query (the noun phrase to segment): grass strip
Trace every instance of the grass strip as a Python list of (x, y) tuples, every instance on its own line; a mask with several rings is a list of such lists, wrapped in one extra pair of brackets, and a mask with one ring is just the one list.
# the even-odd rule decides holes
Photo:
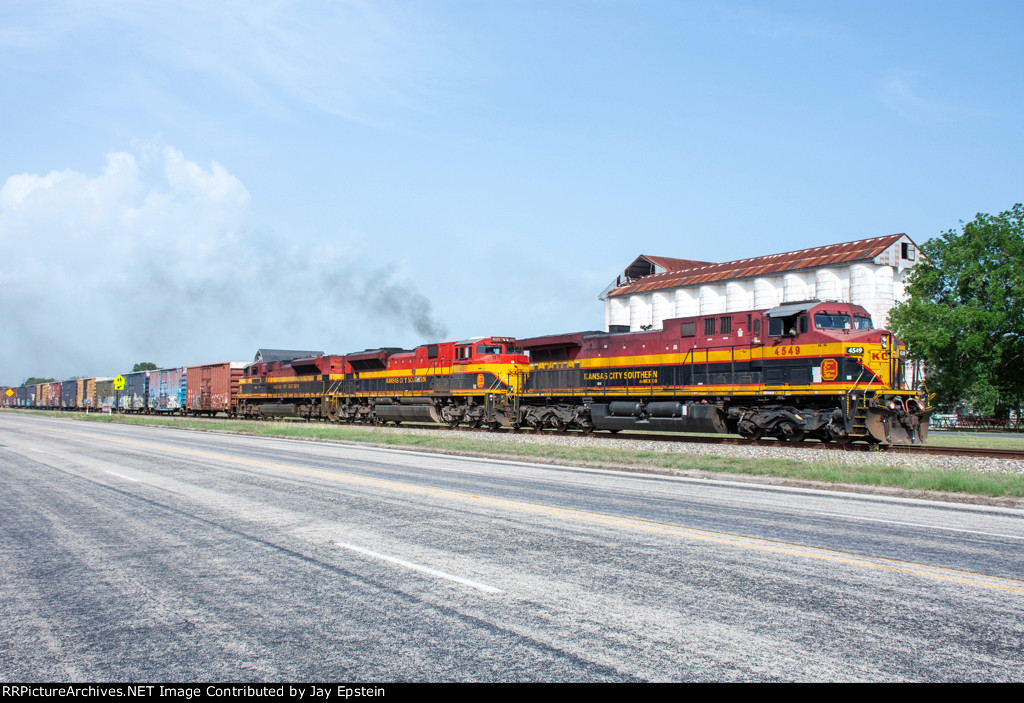
[(962, 434), (958, 432), (944, 431), (940, 432), (934, 431), (929, 433), (926, 444), (930, 446), (939, 446), (961, 448), (994, 449), (1024, 450), (1024, 439), (1019, 436), (1001, 436), (997, 434)]
[(781, 478), (786, 480), (891, 487), (911, 491), (935, 491), (998, 498), (1024, 498), (1024, 474), (941, 469), (924, 466), (898, 466), (857, 462), (847, 463), (825, 454), (814, 460), (736, 457), (669, 451), (631, 450), (597, 446), (573, 446), (557, 443), (516, 442), (497, 434), (483, 438), (447, 435), (443, 433), (423, 435), (395, 432), (383, 428), (343, 426), (294, 422), (258, 422), (235, 420), (198, 420), (174, 417), (128, 416), (37, 411), (33, 414), (119, 424), (161, 426), (237, 433), (261, 436), (343, 441), (401, 447), (422, 448), (440, 452), (570, 463), (578, 465), (679, 473), (695, 471)]

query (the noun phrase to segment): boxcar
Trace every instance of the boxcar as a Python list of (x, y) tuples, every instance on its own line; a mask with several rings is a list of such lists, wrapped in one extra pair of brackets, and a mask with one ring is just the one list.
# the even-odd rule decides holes
[(176, 413), (183, 412), (186, 404), (186, 368), (179, 367), (159, 370), (150, 372), (149, 383), (149, 400), (148, 407), (151, 412), (166, 413)]
[(73, 409), (77, 407), (77, 380), (69, 380), (61, 383), (61, 407), (64, 409)]
[(116, 398), (113, 378), (95, 378), (95, 392), (93, 398), (93, 410), (106, 410), (116, 407)]
[(124, 374), (125, 383), (123, 391), (117, 391), (117, 407), (119, 411), (130, 413), (142, 413), (147, 409), (148, 391), (148, 380), (149, 372), (142, 371)]
[(194, 415), (205, 414), (214, 417), (219, 411), (234, 415), (240, 380), (247, 362), (233, 361), (214, 364), (186, 367), (186, 411)]

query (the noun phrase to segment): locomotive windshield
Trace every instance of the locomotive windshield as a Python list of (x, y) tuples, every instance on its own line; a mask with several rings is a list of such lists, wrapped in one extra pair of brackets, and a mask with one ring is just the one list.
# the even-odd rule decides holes
[(502, 353), (502, 349), (501, 345), (478, 345), (476, 349), (476, 353), (480, 355), (497, 355)]
[(847, 330), (852, 329), (852, 321), (850, 315), (844, 314), (815, 313), (814, 318), (815, 327), (819, 329), (838, 330)]
[(855, 315), (854, 318), (856, 329), (861, 330), (868, 330), (873, 329), (873, 325), (870, 317), (866, 316), (859, 315)]

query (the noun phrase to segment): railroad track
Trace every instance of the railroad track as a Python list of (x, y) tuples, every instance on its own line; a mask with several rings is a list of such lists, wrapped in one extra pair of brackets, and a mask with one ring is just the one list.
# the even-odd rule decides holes
[[(622, 432), (617, 433), (568, 431), (501, 428), (494, 429), (486, 428), (452, 427), (427, 423), (404, 422), (399, 425), (380, 425), (444, 432), (449, 431), (478, 432), (490, 435), (513, 434), (559, 437), (572, 436), (598, 442), (617, 439), (643, 441), (740, 446), (757, 446), (825, 451), (886, 452), (923, 455), (953, 456), (998, 459), (1013, 461), (1024, 461), (1024, 449), (992, 449), (921, 445), (895, 445), (887, 447), (859, 442), (840, 444), (810, 440), (794, 443), (772, 439), (747, 440), (736, 436), (716, 436), (710, 435)], [(185, 417), (174, 415), (152, 415), (151, 417), (210, 420), (225, 420), (229, 418)], [(375, 427), (372, 425), (361, 425), (353, 424), (352, 427)]]
[[(829, 443), (811, 440), (794, 443), (772, 439), (747, 440), (737, 437), (727, 436), (721, 437), (701, 435), (689, 435), (628, 433), (624, 432), (615, 434), (594, 432), (587, 435), (575, 433), (579, 436), (586, 436), (599, 441), (609, 439), (623, 439), (647, 441), (726, 445), (737, 446), (758, 446), (815, 450), (822, 451), (886, 452), (927, 455), (974, 457), (1024, 461), (1024, 449), (993, 449), (952, 447), (928, 445), (893, 445), (887, 447), (860, 442), (843, 444)], [(539, 433), (531, 430), (494, 430), (498, 432), (525, 432), (555, 436), (567, 434), (549, 430), (543, 430)], [(492, 432), (492, 430), (480, 429), (475, 431)]]
[(404, 422), (399, 425), (384, 425), (443, 432), (453, 431), (485, 433), (489, 435), (514, 434), (526, 434), (536, 436), (564, 437), (569, 436), (583, 438), (597, 442), (619, 439), (627, 440), (739, 446), (757, 446), (825, 451), (884, 452), (912, 454), (985, 458), (1015, 461), (1024, 461), (1024, 449), (993, 449), (952, 447), (928, 445), (893, 445), (888, 447), (860, 442), (841, 444), (810, 440), (794, 443), (773, 439), (749, 440), (734, 436), (716, 436), (712, 435), (622, 432), (614, 433), (597, 431), (588, 433), (577, 431), (558, 431), (553, 429), (537, 430), (532, 429), (451, 427), (429, 423), (416, 423)]

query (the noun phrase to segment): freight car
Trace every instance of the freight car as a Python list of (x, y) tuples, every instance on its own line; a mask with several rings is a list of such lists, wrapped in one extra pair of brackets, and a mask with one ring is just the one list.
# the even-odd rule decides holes
[(156, 370), (149, 372), (149, 391), (147, 408), (149, 412), (160, 413), (178, 413), (183, 412), (186, 405), (186, 369), (181, 367)]
[(115, 390), (115, 398), (116, 408), (119, 412), (132, 413), (145, 413), (148, 408), (149, 384), (149, 372), (143, 371), (124, 374), (124, 387), (120, 390)]
[(184, 371), (186, 382), (186, 402), (185, 411), (196, 416), (202, 415), (213, 416), (221, 412), (234, 416), (236, 412), (239, 384), (246, 362), (233, 361), (227, 362), (187, 367)]

